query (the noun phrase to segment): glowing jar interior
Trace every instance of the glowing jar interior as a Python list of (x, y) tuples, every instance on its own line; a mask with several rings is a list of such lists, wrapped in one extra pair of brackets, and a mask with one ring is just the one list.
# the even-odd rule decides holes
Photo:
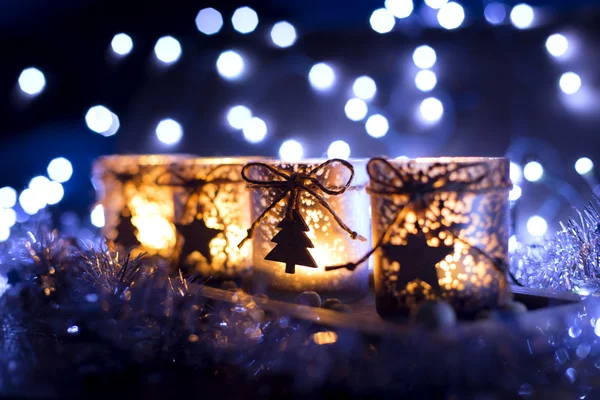
[[(383, 194), (375, 192), (387, 189), (372, 179), (370, 184), (371, 193), (373, 238), (383, 238), (381, 248), (374, 254), (374, 274), (377, 310), (381, 315), (392, 316), (405, 314), (420, 301), (440, 298), (450, 303), (461, 314), (471, 314), (481, 309), (497, 307), (509, 299), (510, 291), (505, 274), (497, 262), (507, 262), (509, 218), (508, 190), (510, 186), (508, 158), (450, 158), (446, 157), (409, 160), (389, 160), (390, 164), (402, 175), (403, 179), (385, 168), (374, 165), (369, 168), (369, 173), (395, 186), (419, 188), (419, 182), (425, 185), (438, 181), (438, 189), (450, 183), (452, 190), (438, 190), (421, 197), (413, 193)], [(424, 260), (431, 260), (429, 281)], [(447, 172), (448, 181), (438, 179)], [(436, 278), (439, 289), (435, 287), (431, 277)], [(418, 265), (421, 271), (411, 271)], [(419, 237), (425, 238), (420, 246)]]
[[(302, 251), (308, 251), (316, 263), (318, 268), (296, 265), (294, 274), (286, 273), (286, 265), (281, 262), (264, 260), (277, 244), (271, 241), (281, 230), (278, 225), (285, 217), (287, 202), (283, 200), (270, 212), (256, 230), (253, 241), (253, 253), (254, 267), (253, 286), (255, 292), (264, 292), (273, 297), (285, 300), (292, 300), (300, 293), (306, 291), (316, 291), (323, 298), (333, 297), (348, 301), (363, 297), (368, 289), (368, 267), (366, 263), (353, 271), (342, 269), (327, 272), (324, 267), (345, 264), (359, 258), (369, 249), (370, 243), (352, 239), (347, 232), (340, 228), (329, 212), (324, 208), (310, 195), (303, 191), (299, 200), (299, 212), (309, 228), (305, 233), (315, 247), (304, 247), (301, 242)], [(367, 179), (365, 171), (365, 161), (352, 161), (356, 175), (350, 187), (345, 193), (335, 196), (321, 193), (324, 199), (348, 226), (366, 238), (370, 237), (369, 197), (364, 189)], [(251, 188), (252, 219), (257, 218), (274, 200), (280, 192), (274, 189)], [(341, 185), (349, 176), (348, 171), (337, 164), (333, 164), (319, 177), (320, 181), (332, 186)], [(307, 172), (326, 160), (308, 160), (304, 163), (292, 164), (273, 162), (271, 164), (289, 173), (298, 172)], [(259, 175), (250, 177), (260, 179)]]

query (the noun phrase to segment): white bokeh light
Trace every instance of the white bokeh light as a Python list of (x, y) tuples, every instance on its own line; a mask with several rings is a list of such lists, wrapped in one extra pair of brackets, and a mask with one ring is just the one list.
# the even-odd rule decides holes
[(245, 62), (243, 57), (237, 52), (232, 50), (228, 50), (220, 54), (217, 60), (216, 65), (219, 75), (225, 79), (230, 80), (234, 80), (238, 79), (243, 75), (245, 68)]
[(361, 99), (355, 98), (351, 98), (353, 99), (348, 100), (344, 108), (345, 113), (348, 119), (354, 121), (358, 121), (363, 120), (366, 116), (368, 112), (368, 107), (366, 103)]
[(386, 135), (389, 129), (389, 125), (388, 120), (384, 116), (379, 114), (376, 114), (369, 117), (366, 122), (365, 127), (368, 135), (374, 138), (380, 138)]
[(59, 157), (52, 160), (49, 164), (47, 168), (48, 176), (53, 180), (58, 182), (63, 183), (69, 180), (73, 173), (73, 168), (71, 162), (67, 159), (63, 157)]
[(416, 48), (413, 53), (412, 57), (414, 64), (418, 67), (422, 69), (429, 69), (435, 65), (437, 58), (435, 50), (431, 47), (427, 45), (421, 45)]
[(133, 47), (133, 42), (132, 38), (128, 35), (124, 33), (119, 33), (114, 36), (111, 42), (111, 47), (113, 52), (118, 55), (123, 56), (127, 55), (132, 51)]
[(46, 206), (46, 204), (42, 197), (32, 189), (28, 188), (28, 189), (23, 190), (19, 196), (19, 203), (24, 212), (29, 215), (33, 215)]
[(227, 114), (227, 120), (230, 126), (234, 128), (239, 130), (243, 129), (244, 125), (248, 121), (252, 118), (252, 112), (248, 107), (241, 105), (231, 107)]
[(11, 208), (1, 208), (0, 206), (0, 226), (9, 227), (9, 228), (14, 226), (17, 221), (17, 215), (15, 211)]
[(435, 9), (439, 9), (445, 5), (446, 3), (447, 5), (448, 0), (425, 0), (425, 4), (431, 8)]
[(158, 39), (158, 40), (154, 48), (154, 52), (157, 59), (166, 64), (170, 64), (178, 61), (181, 55), (182, 51), (181, 45), (178, 40), (171, 36), (165, 36)]
[(350, 157), (351, 151), (349, 144), (342, 140), (336, 140), (329, 145), (327, 152), (327, 156), (329, 159), (334, 158), (346, 159)]
[(534, 215), (528, 219), (526, 224), (527, 230), (530, 235), (537, 237), (543, 236), (547, 232), (548, 226), (546, 220), (538, 215)]
[(32, 96), (36, 95), (42, 92), (46, 84), (45, 76), (39, 69), (32, 67), (23, 70), (20, 75), (18, 79), (18, 83), (21, 90), (25, 93)]
[(280, 147), (279, 152), (279, 156), (281, 160), (289, 162), (295, 162), (300, 160), (303, 156), (304, 152), (302, 144), (297, 141), (293, 139), (285, 140)]
[(353, 91), (355, 96), (361, 99), (365, 100), (369, 100), (373, 98), (377, 92), (377, 88), (376, 84), (374, 80), (368, 76), (360, 76), (354, 81), (353, 86)]
[(522, 179), (522, 173), (523, 175), (522, 169), (519, 165), (513, 162), (510, 162), (510, 167), (509, 174), (510, 178), (513, 183), (520, 183)]
[(286, 21), (282, 21), (275, 24), (272, 28), (270, 34), (272, 42), (277, 46), (283, 48), (290, 47), (296, 42), (297, 36), (296, 30), (293, 25)]
[(105, 218), (103, 204), (99, 204), (95, 206), (91, 212), (90, 216), (90, 220), (92, 224), (96, 227), (100, 228), (104, 227), (105, 223)]
[(9, 239), (10, 235), (10, 227), (3, 225), (0, 224), (0, 242), (4, 242)]
[(544, 172), (544, 168), (539, 162), (535, 161), (531, 161), (526, 164), (523, 169), (523, 176), (527, 181), (532, 182), (536, 182), (540, 180), (543, 176)]
[(518, 249), (519, 248), (519, 244), (517, 239), (515, 235), (511, 235), (508, 242), (508, 251), (511, 253)]
[(332, 67), (325, 63), (318, 63), (313, 66), (310, 70), (308, 76), (310, 84), (314, 89), (321, 91), (328, 90), (334, 85), (335, 81), (335, 73)]
[(429, 70), (421, 70), (416, 74), (415, 79), (415, 85), (419, 90), (423, 92), (427, 92), (433, 90), (437, 83), (437, 76), (433, 71)]
[(510, 190), (509, 195), (509, 200), (511, 201), (515, 201), (517, 200), (521, 197), (522, 193), (522, 189), (517, 185), (513, 185), (513, 188)]
[(0, 207), (9, 208), (14, 207), (17, 201), (17, 193), (15, 189), (11, 187), (7, 186), (5, 187), (0, 188)]
[(495, 25), (503, 23), (506, 17), (506, 8), (504, 4), (496, 2), (492, 2), (487, 4), (484, 10), (484, 16), (490, 24)]
[(549, 54), (555, 57), (560, 57), (564, 55), (567, 51), (569, 47), (569, 43), (567, 38), (563, 34), (556, 33), (549, 36), (546, 41), (545, 46)]
[(450, 2), (441, 7), (438, 12), (437, 17), (438, 23), (444, 28), (448, 30), (459, 28), (462, 24), (464, 22), (465, 16), (464, 8), (459, 4), (455, 2)]
[(586, 157), (582, 157), (577, 160), (574, 166), (576, 171), (579, 175), (585, 175), (589, 173), (593, 170), (594, 166), (594, 164), (592, 160)]
[(44, 176), (36, 176), (30, 180), (28, 187), (36, 193), (42, 196), (43, 196), (45, 191), (46, 191), (47, 187), (50, 182), (50, 180)]
[(369, 20), (372, 29), (376, 32), (381, 34), (390, 32), (394, 27), (396, 21), (394, 16), (388, 9), (384, 8), (374, 10)]
[(514, 6), (511, 11), (510, 15), (510, 19), (513, 25), (514, 26), (519, 29), (526, 29), (531, 27), (534, 21), (535, 15), (533, 8), (527, 4), (522, 3)]
[(564, 94), (571, 95), (577, 93), (581, 87), (582, 83), (581, 79), (579, 75), (573, 72), (567, 72), (562, 74), (559, 80), (559, 86), (561, 90)]
[(412, 0), (385, 0), (385, 8), (391, 12), (395, 17), (401, 19), (410, 16), (414, 9), (414, 5)]
[(52, 181), (47, 184), (46, 191), (44, 198), (46, 203), (50, 205), (58, 204), (62, 200), (64, 196), (64, 189), (61, 183)]
[(223, 25), (223, 19), (221, 13), (217, 10), (211, 7), (200, 10), (195, 19), (195, 23), (198, 30), (203, 33), (207, 35), (213, 35), (219, 32)]
[(86, 114), (85, 117), (86, 124), (89, 129), (106, 137), (114, 135), (118, 131), (120, 124), (118, 117), (114, 113), (104, 106), (98, 105), (90, 108)]
[(244, 137), (248, 142), (253, 143), (258, 143), (262, 141), (266, 137), (267, 131), (267, 126), (265, 122), (261, 119), (257, 117), (253, 117), (246, 122), (243, 127), (243, 133)]
[(422, 120), (429, 123), (434, 123), (438, 121), (442, 118), (444, 111), (443, 103), (438, 99), (434, 97), (430, 97), (423, 100), (420, 105), (419, 109), (419, 113)]
[(155, 132), (158, 139), (163, 143), (167, 145), (173, 145), (179, 142), (183, 135), (183, 131), (181, 125), (176, 121), (172, 119), (168, 118), (160, 121), (157, 125)]
[(253, 32), (256, 28), (259, 22), (258, 15), (255, 10), (249, 7), (242, 7), (235, 10), (233, 14), (231, 19), (234, 29), (240, 33), (247, 34)]

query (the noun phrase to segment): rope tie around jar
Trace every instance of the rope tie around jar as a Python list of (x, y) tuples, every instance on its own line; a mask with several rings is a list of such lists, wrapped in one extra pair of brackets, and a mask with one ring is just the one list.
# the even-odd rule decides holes
[[(416, 177), (411, 173), (400, 171), (384, 158), (372, 158), (366, 168), (372, 183), (366, 190), (371, 194), (387, 196), (398, 195), (408, 196), (406, 203), (399, 210), (371, 250), (355, 263), (325, 267), (326, 271), (330, 271), (345, 268), (352, 271), (367, 260), (379, 247), (389, 239), (392, 226), (405, 223), (406, 216), (413, 208), (422, 210), (427, 207), (429, 197), (442, 193), (454, 193), (461, 194), (468, 193), (481, 194), (501, 190), (510, 190), (512, 185), (481, 187), (481, 183), (490, 175), (490, 167), (485, 163), (471, 163), (458, 166), (450, 171), (445, 164), (434, 164), (428, 171), (439, 171), (438, 175), (432, 178), (423, 172), (419, 171)], [(493, 257), (481, 249), (463, 240), (448, 227), (448, 231), (453, 235), (455, 240), (459, 241), (489, 260), (501, 272), (507, 274), (519, 285), (519, 283), (512, 274), (506, 262), (497, 257)], [(458, 174), (467, 170), (479, 170), (476, 176), (471, 176), (466, 180), (459, 179)], [(375, 172), (385, 170), (391, 174), (391, 178), (382, 173)]]
[[(300, 194), (304, 192), (311, 196), (315, 201), (329, 212), (340, 228), (347, 232), (352, 239), (357, 239), (361, 241), (366, 241), (366, 239), (346, 225), (324, 198), (322, 194), (335, 196), (343, 194), (350, 186), (355, 174), (353, 165), (346, 161), (338, 158), (328, 160), (307, 172), (289, 172), (263, 162), (256, 162), (248, 163), (242, 170), (242, 177), (247, 183), (249, 188), (274, 189), (279, 192), (271, 203), (256, 219), (248, 230), (246, 237), (237, 245), (241, 248), (246, 241), (252, 238), (255, 230), (274, 207), (281, 201), (287, 198), (286, 203), (286, 218), (293, 218), (294, 211), (298, 210)], [(351, 175), (341, 187), (330, 187), (318, 179), (318, 174), (322, 173), (334, 163), (340, 163)], [(256, 168), (264, 174), (272, 174), (275, 178), (262, 180), (249, 177), (248, 173), (250, 168)]]

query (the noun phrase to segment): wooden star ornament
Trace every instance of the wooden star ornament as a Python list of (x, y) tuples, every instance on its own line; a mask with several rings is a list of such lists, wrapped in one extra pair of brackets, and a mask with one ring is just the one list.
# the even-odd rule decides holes
[(177, 231), (183, 236), (184, 243), (180, 253), (180, 259), (184, 260), (195, 251), (197, 251), (206, 259), (209, 264), (213, 260), (210, 251), (210, 242), (223, 230), (214, 229), (207, 227), (203, 219), (195, 219), (189, 224), (175, 224)]

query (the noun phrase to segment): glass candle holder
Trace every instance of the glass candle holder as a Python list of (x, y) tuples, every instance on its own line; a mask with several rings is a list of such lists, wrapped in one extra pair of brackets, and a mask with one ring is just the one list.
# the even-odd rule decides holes
[(197, 273), (201, 276), (219, 279), (233, 279), (245, 277), (251, 270), (251, 246), (236, 246), (246, 233), (246, 227), (250, 223), (249, 208), (249, 193), (240, 176), (241, 169), (248, 160), (244, 158), (199, 158), (183, 155), (150, 155), (146, 156), (114, 156), (102, 157), (94, 164), (93, 175), (99, 204), (103, 204), (105, 215), (104, 235), (133, 253), (144, 253), (155, 257), (174, 270), (180, 268), (187, 273)]
[[(346, 263), (368, 250), (370, 246), (369, 242), (353, 239), (349, 233), (349, 229), (369, 238), (370, 226), (368, 210), (369, 202), (368, 194), (364, 190), (368, 178), (365, 172), (365, 161), (352, 161), (352, 165), (322, 160), (308, 160), (301, 163), (268, 162), (269, 169), (265, 167), (248, 169), (247, 176), (254, 182), (280, 182), (272, 186), (251, 185), (252, 219), (257, 220), (272, 205), (254, 232), (253, 247), (254, 272), (253, 279), (253, 290), (283, 300), (293, 300), (300, 292), (315, 291), (323, 298), (338, 298), (345, 301), (355, 300), (364, 296), (368, 290), (368, 265), (361, 265), (353, 271), (342, 269), (332, 271), (326, 270), (327, 266)], [(282, 197), (290, 187), (296, 187), (298, 196), (294, 199), (292, 189), (287, 197)], [(346, 190), (340, 190), (351, 178), (353, 167), (354, 177)], [(300, 186), (288, 185), (297, 181)], [(296, 205), (291, 208), (290, 201)]]
[(480, 309), (497, 307), (510, 299), (510, 289), (507, 281), (509, 212), (508, 192), (511, 186), (509, 175), (509, 160), (502, 158), (453, 158), (446, 157), (409, 160), (372, 159), (367, 167), (370, 178), (369, 191), (371, 196), (373, 237), (377, 242), (374, 260), (374, 275), (377, 312), (385, 317), (405, 315), (422, 300), (442, 299), (450, 303), (460, 315), (472, 315)]

